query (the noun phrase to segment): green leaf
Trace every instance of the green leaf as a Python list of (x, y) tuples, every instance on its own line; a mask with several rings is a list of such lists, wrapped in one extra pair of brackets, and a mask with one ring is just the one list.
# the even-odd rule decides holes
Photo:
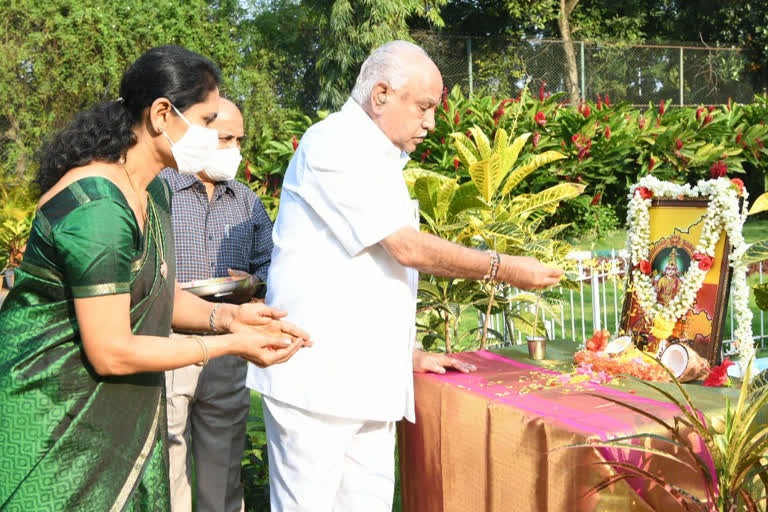
[(449, 178), (442, 174), (429, 170), (416, 167), (410, 167), (403, 170), (403, 175), (409, 188), (412, 188), (417, 179), (423, 177), (432, 177), (442, 181), (455, 181), (455, 179)]
[(418, 292), (426, 294), (434, 299), (438, 300), (442, 299), (443, 295), (438, 287), (432, 283), (426, 280), (420, 280), (418, 284)]
[(478, 194), (480, 192), (472, 181), (461, 184), (454, 195), (449, 208), (449, 215), (454, 216), (469, 209), (488, 209), (487, 205)]
[(416, 198), (419, 202), (419, 209), (423, 214), (432, 218), (432, 219), (436, 219), (437, 193), (437, 188), (440, 184), (439, 180), (432, 177), (421, 177), (416, 180), (413, 187), (413, 191)]
[(503, 128), (499, 128), (496, 133), (494, 140), (494, 152), (499, 152), (505, 150), (507, 147), (508, 137), (507, 132)]
[(581, 194), (585, 190), (585, 185), (573, 183), (561, 183), (531, 196), (529, 196), (519, 203), (514, 205), (510, 212), (516, 215), (523, 215), (532, 211), (550, 208), (556, 206), (561, 201), (575, 197)]
[(535, 155), (527, 160), (523, 165), (517, 168), (508, 175), (501, 192), (501, 196), (506, 196), (521, 182), (534, 171), (543, 166), (558, 160), (564, 159), (566, 156), (556, 151), (547, 151), (543, 153)]
[(751, 207), (749, 211), (749, 215), (753, 215), (760, 212), (768, 210), (768, 192), (764, 193), (755, 200)]
[(469, 168), (478, 161), (479, 155), (471, 141), (464, 133), (452, 133), (451, 136), (454, 140), (454, 146), (458, 154), (459, 159), (463, 164)]
[(482, 129), (475, 125), (471, 128), (469, 130), (472, 135), (481, 158), (482, 159), (487, 159), (491, 157), (493, 153), (490, 144), (488, 137), (485, 134)]
[(508, 239), (516, 243), (519, 243), (526, 239), (526, 234), (523, 228), (517, 224), (509, 223), (492, 223), (487, 225), (482, 228), (483, 237), (500, 237)]
[(490, 158), (478, 161), (473, 164), (469, 167), (469, 175), (485, 201), (489, 203), (494, 196), (504, 174), (501, 157), (499, 153), (494, 153)]
[(518, 136), (504, 153), (504, 164), (507, 170), (513, 166), (517, 160), (522, 149), (525, 144), (530, 137), (532, 133), (528, 132), (522, 134)]
[(537, 321), (537, 317), (532, 312), (526, 311), (522, 311), (513, 316), (514, 328), (520, 331), (527, 336), (542, 335), (544, 331), (543, 325)]
[(537, 238), (549, 239), (553, 239), (559, 234), (566, 229), (571, 226), (572, 223), (565, 224), (560, 224), (553, 227), (540, 232), (536, 233)]
[(449, 208), (455, 195), (455, 194), (459, 187), (455, 180), (450, 180), (442, 183), (437, 192), (437, 195), (435, 209), (436, 217), (442, 220), (446, 219), (449, 212)]
[(754, 285), (753, 289), (755, 297), (756, 305), (763, 311), (768, 311), (768, 283)]

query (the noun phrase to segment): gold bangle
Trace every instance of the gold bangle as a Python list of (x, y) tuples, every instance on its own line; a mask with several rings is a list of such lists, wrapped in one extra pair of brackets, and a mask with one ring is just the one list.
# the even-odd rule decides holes
[(208, 363), (209, 359), (209, 355), (207, 345), (202, 337), (198, 336), (189, 336), (193, 339), (198, 342), (203, 352), (203, 360), (194, 364), (198, 367), (204, 367)]

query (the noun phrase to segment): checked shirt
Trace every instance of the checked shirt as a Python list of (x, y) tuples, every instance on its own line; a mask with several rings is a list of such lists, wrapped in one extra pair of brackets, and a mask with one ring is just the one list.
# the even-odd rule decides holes
[(172, 169), (166, 168), (159, 176), (167, 180), (172, 191), (172, 214), (177, 261), (177, 278), (180, 283), (197, 280), (229, 276), (227, 269), (243, 270), (257, 276), (261, 281), (266, 282), (272, 249), (272, 224), (258, 196), (245, 185), (235, 180), (216, 183), (212, 198), (209, 202), (204, 185), (194, 175), (183, 175)]

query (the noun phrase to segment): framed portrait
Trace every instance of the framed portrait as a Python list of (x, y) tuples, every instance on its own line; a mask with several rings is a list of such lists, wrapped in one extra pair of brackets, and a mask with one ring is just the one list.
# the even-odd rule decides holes
[[(668, 199), (653, 199), (649, 209), (650, 221), (650, 248), (651, 278), (656, 292), (657, 302), (667, 304), (680, 288), (686, 271), (690, 265), (698, 264), (693, 258), (695, 246), (699, 241), (709, 200), (698, 198)], [(713, 365), (719, 363), (731, 272), (728, 260), (730, 247), (725, 231), (720, 234), (712, 264), (690, 309), (677, 320), (670, 339), (686, 342), (698, 353)], [(654, 320), (646, 315), (636, 298), (633, 289), (631, 271), (623, 307), (621, 329), (632, 337), (641, 348), (655, 352), (660, 342), (651, 335)]]

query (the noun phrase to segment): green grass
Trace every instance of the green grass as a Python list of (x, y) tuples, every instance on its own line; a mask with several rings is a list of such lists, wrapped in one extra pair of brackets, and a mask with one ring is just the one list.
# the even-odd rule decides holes
[[(598, 238), (594, 235), (587, 235), (577, 240), (570, 241), (574, 246), (574, 250), (585, 251), (600, 251), (614, 249), (623, 249), (626, 244), (626, 230), (622, 229), (606, 233)], [(753, 243), (761, 240), (768, 239), (768, 220), (749, 218), (745, 224), (743, 231), (744, 237), (747, 243)]]
[[(580, 343), (591, 336), (594, 330), (592, 295), (591, 285), (586, 282), (583, 290), (584, 294), (583, 317), (584, 324), (582, 329), (581, 303), (578, 291), (573, 292), (574, 310), (570, 309), (570, 301), (566, 302), (564, 313), (565, 320), (563, 329), (558, 323), (555, 328), (555, 338), (569, 339)], [(616, 292), (611, 281), (606, 282), (605, 299), (605, 308), (603, 308), (603, 298), (601, 294), (601, 328), (616, 333), (616, 317), (620, 323), (621, 310), (623, 305), (625, 284), (623, 279), (616, 282)], [(750, 294), (749, 306), (753, 313), (753, 335), (768, 334), (768, 313), (763, 314), (764, 320), (761, 332), (761, 314), (755, 303), (754, 295)], [(478, 327), (478, 311), (474, 308), (468, 308), (462, 315), (459, 326), (460, 336), (472, 329)], [(723, 334), (725, 339), (731, 339), (731, 325), (732, 321), (730, 313), (726, 311)], [(759, 274), (753, 274), (748, 277), (748, 285), (752, 287), (759, 282)], [(470, 350), (479, 348), (479, 333), (475, 339), (475, 344)], [(768, 275), (764, 275), (764, 281), (768, 281)], [(570, 294), (565, 291), (567, 300)], [(604, 323), (607, 314), (607, 324)]]
[(602, 251), (614, 249), (618, 250), (625, 248), (626, 242), (626, 230), (614, 230), (606, 233), (599, 237), (592, 234), (586, 235), (577, 240), (568, 240), (574, 246), (574, 250), (581, 251)]

